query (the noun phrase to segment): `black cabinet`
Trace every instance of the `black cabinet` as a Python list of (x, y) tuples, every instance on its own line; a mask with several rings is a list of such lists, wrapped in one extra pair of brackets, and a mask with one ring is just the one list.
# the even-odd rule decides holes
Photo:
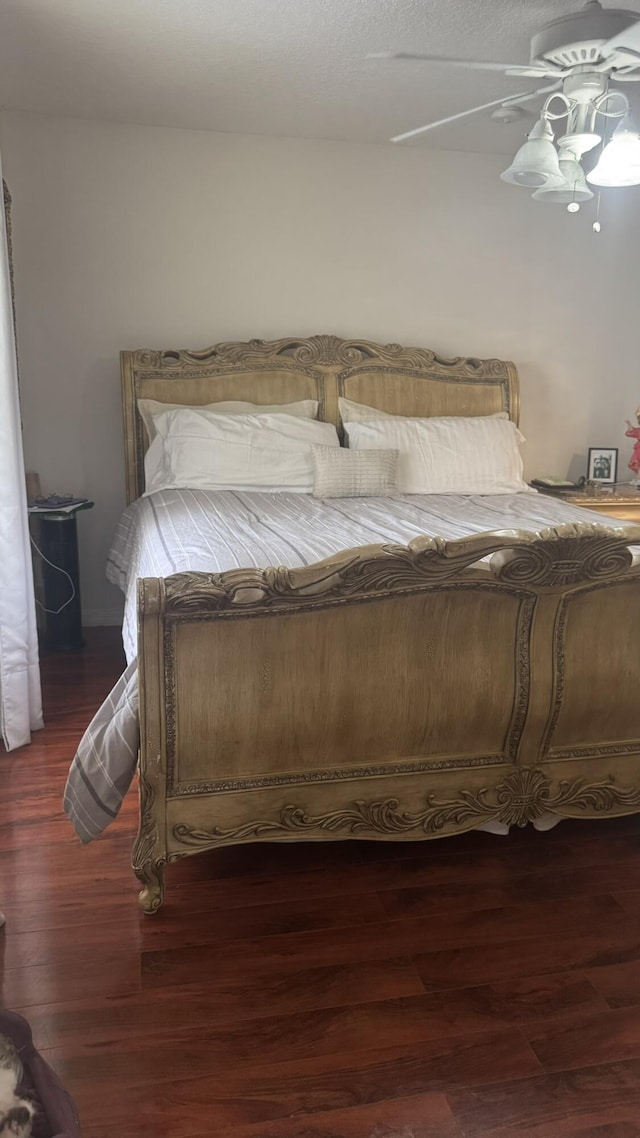
[(76, 513), (39, 512), (29, 514), (38, 633), (41, 648), (54, 651), (62, 651), (81, 647), (83, 643), (82, 634)]

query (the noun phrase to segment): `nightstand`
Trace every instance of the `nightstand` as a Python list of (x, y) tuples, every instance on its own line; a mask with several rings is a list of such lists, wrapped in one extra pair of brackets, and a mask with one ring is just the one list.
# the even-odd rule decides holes
[[(594, 495), (592, 490), (563, 492), (549, 491), (549, 496), (563, 500), (573, 505), (578, 506), (615, 518), (627, 521), (631, 523), (640, 524), (640, 490), (636, 490), (631, 487), (625, 487), (617, 491), (604, 491)], [(539, 492), (548, 493), (541, 489)]]
[(57, 508), (29, 508), (29, 522), (31, 539), (38, 634), (41, 647), (53, 651), (62, 651), (79, 648), (83, 645), (81, 618), (80, 589), (76, 516), (79, 511), (93, 507), (93, 502), (87, 500), (69, 507)]

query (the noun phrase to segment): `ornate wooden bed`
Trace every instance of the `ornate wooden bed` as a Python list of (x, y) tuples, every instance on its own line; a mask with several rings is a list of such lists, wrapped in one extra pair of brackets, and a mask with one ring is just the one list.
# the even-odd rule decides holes
[[(139, 581), (140, 757), (140, 826), (133, 857), (143, 911), (153, 913), (163, 901), (165, 864), (195, 852), (233, 843), (354, 838), (403, 841), (452, 835), (494, 820), (521, 826), (545, 815), (599, 817), (640, 811), (640, 573), (628, 545), (640, 541), (640, 527), (608, 528), (585, 521), (542, 532), (494, 532), (452, 542), (426, 537), (405, 546), (374, 546), (351, 550), (304, 569), (239, 570), (218, 574), (188, 573)], [(142, 494), (146, 437), (135, 399), (197, 404), (232, 398), (265, 404), (318, 398), (321, 418), (338, 423), (338, 395), (406, 416), (473, 415), (503, 411), (518, 420), (518, 380), (513, 364), (499, 360), (443, 359), (428, 350), (320, 337), (220, 344), (206, 351), (124, 352), (122, 368), (128, 499)]]

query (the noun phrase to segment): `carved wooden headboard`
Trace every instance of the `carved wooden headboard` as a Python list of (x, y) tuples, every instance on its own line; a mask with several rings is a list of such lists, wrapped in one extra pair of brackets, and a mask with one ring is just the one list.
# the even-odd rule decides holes
[(338, 399), (339, 395), (392, 413), (418, 417), (462, 415), (473, 416), (505, 411), (517, 423), (519, 411), (518, 375), (513, 363), (496, 359), (442, 358), (430, 350), (320, 335), (306, 339), (286, 338), (274, 341), (224, 342), (202, 351), (142, 350), (121, 353), (127, 501), (140, 497), (144, 489), (144, 455), (149, 442), (136, 406), (138, 398), (152, 398), (163, 402), (195, 405), (231, 399), (273, 404), (308, 399), (319, 400), (319, 418), (339, 425)]

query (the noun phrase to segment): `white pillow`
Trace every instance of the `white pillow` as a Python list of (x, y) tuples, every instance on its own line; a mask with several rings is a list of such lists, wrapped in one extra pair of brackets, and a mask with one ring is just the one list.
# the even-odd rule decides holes
[[(363, 423), (381, 419), (394, 419), (400, 416), (382, 411), (377, 408), (339, 397), (339, 410), (343, 425), (352, 422)], [(506, 411), (492, 413), (488, 418), (497, 418), (507, 420), (509, 417)]]
[(377, 408), (339, 397), (339, 410), (341, 419), (344, 424), (351, 422), (361, 423), (381, 419), (387, 419), (395, 417)]
[(165, 469), (165, 460), (164, 439), (156, 433), (144, 456), (145, 492), (150, 492), (153, 487), (159, 487), (167, 481), (169, 476)]
[(166, 403), (156, 400), (143, 398), (137, 401), (137, 407), (145, 427), (150, 444), (156, 436), (154, 416), (172, 410), (184, 410), (209, 411), (219, 414), (267, 414), (272, 413), (287, 414), (301, 418), (317, 419), (319, 403), (315, 399), (276, 405), (264, 405), (241, 401), (225, 401), (192, 407), (182, 404)]
[(346, 424), (349, 446), (357, 450), (393, 448), (398, 450), (397, 487), (399, 493), (412, 494), (452, 493), (463, 494), (502, 494), (529, 491), (523, 479), (523, 467), (519, 446), (524, 439), (513, 422), (493, 417), (451, 417), (420, 419), (392, 416), (383, 420)]
[(163, 443), (156, 443), (157, 435), (154, 416), (174, 410), (210, 411), (217, 414), (257, 414), (280, 413), (302, 418), (316, 419), (319, 405), (318, 401), (308, 400), (278, 405), (263, 405), (240, 401), (224, 401), (205, 405), (189, 406), (181, 404), (170, 404), (150, 399), (138, 399), (137, 404), (138, 410), (145, 426), (150, 445), (145, 454), (144, 463), (146, 487), (163, 479), (164, 475), (161, 465), (163, 461), (164, 451)]
[(319, 446), (312, 447), (315, 477), (312, 495), (318, 498), (365, 497), (387, 497), (396, 493), (396, 469), (398, 454), (397, 450), (356, 450)]
[(191, 488), (218, 490), (233, 489), (276, 492), (281, 491), (310, 493), (313, 486), (312, 445), (340, 447), (335, 425), (288, 414), (252, 415), (219, 414), (190, 408), (165, 412), (154, 417), (158, 437), (151, 446), (162, 445), (162, 456), (155, 473), (146, 484), (146, 495), (158, 489)]

